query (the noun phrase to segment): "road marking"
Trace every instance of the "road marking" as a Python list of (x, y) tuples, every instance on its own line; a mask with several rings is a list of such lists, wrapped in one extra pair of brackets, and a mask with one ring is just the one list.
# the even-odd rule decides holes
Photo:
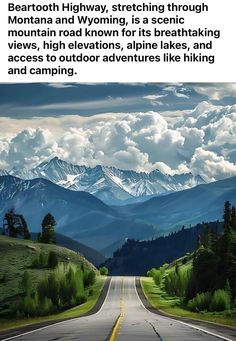
[[(78, 319), (78, 318), (82, 318), (83, 316), (79, 317), (78, 317), (64, 321), (59, 322), (46, 326), (32, 330), (31, 331), (20, 334), (4, 339), (0, 340), (2, 341), (6, 341), (11, 340), (27, 335), (44, 330), (45, 329), (59, 325), (65, 323), (72, 322)], [(110, 290), (112, 279), (110, 281), (106, 296), (102, 305), (98, 312), (92, 315), (94, 316), (100, 313), (106, 301)]]
[[(231, 339), (227, 338), (223, 336), (209, 331), (194, 325), (189, 324), (185, 322), (180, 321), (176, 319), (165, 316), (162, 317), (166, 318), (169, 319), (169, 320), (177, 322), (181, 324), (189, 327), (193, 329), (195, 329), (204, 333), (215, 337), (225, 341), (234, 341)], [(135, 282), (135, 276), (134, 278), (134, 286), (136, 294), (142, 306), (145, 310), (151, 314), (155, 315), (155, 314), (148, 310), (144, 305), (141, 299), (138, 294)]]
[(111, 282), (112, 282), (112, 278), (111, 278), (107, 292), (106, 296), (102, 305), (97, 313), (93, 314), (93, 316), (99, 314), (102, 310), (107, 300), (109, 292), (110, 292)]
[(115, 340), (115, 336), (118, 328), (121, 322), (122, 318), (122, 317), (120, 314), (119, 316), (114, 327), (112, 331), (111, 337), (110, 337), (109, 341), (113, 341)]
[(109, 340), (110, 341), (114, 341), (115, 339), (116, 334), (119, 335), (120, 335), (119, 331), (117, 334), (118, 328), (120, 329), (120, 325), (122, 321), (124, 318), (124, 278), (122, 278), (122, 282), (120, 294), (120, 314), (116, 322), (114, 327), (113, 328), (111, 336)]

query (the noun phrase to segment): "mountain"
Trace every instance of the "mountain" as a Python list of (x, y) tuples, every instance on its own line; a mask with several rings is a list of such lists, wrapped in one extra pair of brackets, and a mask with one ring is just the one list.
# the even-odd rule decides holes
[(193, 188), (153, 198), (143, 203), (121, 206), (109, 206), (89, 193), (85, 192), (69, 190), (55, 184), (45, 179), (24, 180), (10, 176), (1, 176), (0, 181), (0, 221), (9, 208), (14, 207), (16, 211), (24, 215), (28, 223), (30, 230), (35, 232), (40, 230), (42, 218), (49, 212), (54, 215), (57, 222), (56, 232), (66, 235), (89, 246), (98, 250), (108, 249), (109, 254), (113, 251), (115, 246), (122, 240), (126, 238), (146, 239), (167, 234), (178, 229), (184, 225), (196, 224), (203, 221), (213, 221), (222, 218), (224, 202), (230, 200), (235, 206), (236, 200), (236, 177), (230, 178), (216, 182), (197, 186)]
[(54, 215), (57, 222), (56, 231), (77, 240), (98, 250), (104, 248), (117, 240), (130, 237), (137, 238), (147, 238), (152, 236), (155, 232), (153, 226), (144, 222), (139, 222), (134, 219), (131, 219), (113, 209), (94, 196), (86, 192), (74, 191), (61, 187), (45, 179), (24, 180), (11, 176), (2, 176), (0, 179), (0, 219), (3, 220), (4, 215), (9, 208), (14, 207), (17, 212), (23, 214), (28, 224), (30, 231), (37, 232), (41, 230), (41, 222), (44, 216), (49, 212)]
[(0, 176), (10, 175), (9, 174), (6, 170), (4, 170), (0, 169)]
[(85, 191), (90, 193), (109, 204), (121, 204), (122, 201), (135, 199), (138, 201), (149, 196), (158, 195), (162, 195), (168, 193), (190, 188), (206, 182), (199, 176), (194, 176), (190, 173), (172, 176), (161, 173), (158, 169), (148, 173), (142, 172), (138, 173), (134, 171), (121, 170), (114, 167), (97, 166), (93, 168), (83, 166), (79, 166), (68, 163), (55, 157), (48, 162), (44, 162), (31, 170), (21, 169), (23, 170), (12, 169), (10, 173), (12, 175), (24, 179), (45, 178), (65, 188), (77, 191)]
[(108, 257), (112, 257), (113, 253), (123, 245), (127, 240), (127, 238), (123, 239), (118, 240), (110, 245), (108, 245), (108, 246), (101, 250), (101, 253), (108, 258)]
[[(199, 235), (202, 235), (204, 228), (204, 224), (199, 224), (191, 228), (185, 229), (183, 228), (176, 232), (164, 237), (160, 237), (152, 240), (146, 241), (132, 240), (128, 239), (120, 248), (115, 251), (112, 258), (107, 259), (104, 265), (108, 267), (110, 275), (145, 275), (147, 271), (153, 267), (158, 267), (165, 263), (169, 263), (178, 258), (183, 256), (188, 252), (193, 252), (197, 246)], [(211, 229), (220, 233), (223, 229), (223, 223), (215, 222), (207, 224)]]
[[(105, 256), (96, 250), (85, 245), (71, 238), (66, 236), (59, 233), (56, 233), (56, 245), (61, 246), (74, 251), (85, 257), (88, 261), (92, 263), (93, 265), (98, 266), (106, 260)], [(31, 233), (31, 239), (33, 240), (37, 240), (38, 233)]]
[(222, 220), (224, 202), (228, 200), (234, 205), (236, 205), (236, 176), (208, 184), (200, 185), (190, 189), (170, 194), (165, 196), (153, 198), (143, 203), (130, 205), (122, 208), (123, 213), (129, 214), (131, 218), (133, 215), (137, 219), (144, 220), (149, 222), (157, 227), (160, 234), (164, 234), (177, 229), (184, 225), (195, 224), (204, 221)]

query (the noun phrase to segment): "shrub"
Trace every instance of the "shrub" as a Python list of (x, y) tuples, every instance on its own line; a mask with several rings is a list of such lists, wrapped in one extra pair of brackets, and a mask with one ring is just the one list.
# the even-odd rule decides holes
[(41, 280), (38, 285), (37, 289), (38, 299), (40, 303), (43, 303), (48, 294), (48, 281), (45, 277), (45, 279)]
[(161, 283), (162, 275), (160, 271), (161, 270), (156, 270), (153, 275), (153, 278), (156, 285), (160, 285)]
[(199, 294), (194, 298), (188, 302), (188, 308), (193, 311), (199, 311), (203, 310), (214, 311), (220, 311), (229, 310), (230, 308), (230, 295), (227, 291), (222, 289), (217, 289), (213, 294), (210, 292), (203, 293)]
[(147, 270), (147, 275), (148, 277), (152, 277), (153, 278), (155, 273), (157, 269), (155, 268), (150, 269), (148, 272)]
[(56, 275), (54, 273), (50, 275), (48, 279), (48, 287), (47, 285), (48, 292), (46, 296), (52, 300), (53, 304), (57, 307), (59, 306), (59, 300), (60, 286), (59, 281)]
[(166, 275), (164, 283), (166, 292), (171, 295), (176, 295), (181, 297), (185, 297), (189, 284), (192, 275), (191, 270), (184, 270), (176, 266), (175, 271), (173, 270), (171, 271)]
[(32, 284), (31, 277), (28, 271), (24, 271), (22, 279), (20, 283), (20, 288), (25, 292), (23, 293), (29, 294), (32, 290)]
[(40, 252), (40, 254), (35, 257), (32, 262), (31, 267), (36, 268), (43, 268), (48, 266), (48, 254), (44, 252)]
[(54, 307), (51, 299), (47, 297), (45, 297), (43, 301), (43, 302), (40, 303), (38, 307), (38, 311), (39, 315), (47, 315), (54, 312), (55, 310), (55, 308)]
[(58, 265), (59, 262), (58, 259), (56, 252), (52, 251), (50, 251), (48, 258), (48, 267), (53, 269), (57, 267), (56, 266)]
[(78, 295), (77, 298), (77, 302), (75, 303), (79, 304), (77, 305), (85, 303), (87, 301), (87, 297), (85, 293), (84, 294)]
[[(63, 270), (63, 266), (59, 265), (48, 278), (42, 279), (37, 288), (37, 292), (38, 312), (43, 315), (56, 311), (62, 308), (69, 308), (76, 305), (81, 304), (87, 301), (87, 295), (84, 290), (84, 275), (80, 267), (70, 266), (67, 271)], [(92, 271), (87, 271), (87, 280), (89, 284), (95, 277), (95, 273)]]
[(101, 275), (103, 276), (107, 276), (109, 272), (107, 267), (104, 266), (99, 269)]
[(198, 295), (196, 297), (190, 300), (189, 301), (187, 305), (188, 308), (192, 311), (198, 311), (209, 310), (209, 309), (211, 302), (212, 296), (211, 292), (207, 292), (205, 293), (196, 294)]
[(23, 300), (22, 304), (21, 302), (20, 310), (28, 317), (37, 315), (37, 304), (34, 298), (33, 298), (29, 295), (27, 295)]
[(211, 311), (220, 311), (229, 310), (230, 308), (230, 300), (231, 300), (229, 292), (226, 292), (228, 291), (221, 289), (219, 289), (215, 291), (212, 298), (210, 308)]
[(92, 270), (88, 271), (85, 271), (84, 274), (84, 286), (85, 288), (89, 286), (91, 286), (95, 283), (96, 279), (96, 275), (94, 271)]

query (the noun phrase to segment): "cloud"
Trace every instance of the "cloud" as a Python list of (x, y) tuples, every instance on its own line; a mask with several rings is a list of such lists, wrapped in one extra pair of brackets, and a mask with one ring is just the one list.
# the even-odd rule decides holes
[(163, 89), (163, 90), (169, 92), (170, 92), (175, 96), (181, 98), (189, 99), (190, 97), (189, 95), (185, 93), (187, 89), (183, 87), (175, 86), (168, 86)]
[(168, 96), (165, 94), (161, 95), (147, 95), (142, 98), (152, 101), (156, 101), (154, 100), (161, 98)]
[(19, 168), (27, 166), (31, 167), (36, 165), (44, 160), (49, 157), (59, 155), (61, 154), (61, 150), (59, 149), (57, 144), (54, 140), (53, 134), (47, 129), (36, 128), (38, 129), (25, 129), (19, 132), (17, 135), (7, 142), (5, 140), (5, 149), (0, 154), (2, 159), (11, 167), (19, 167)]
[(215, 153), (211, 151), (207, 151), (200, 147), (201, 148), (197, 148), (192, 158), (190, 163), (190, 167), (194, 175), (195, 174), (199, 174), (208, 181), (212, 181), (219, 180), (223, 178), (236, 175), (236, 165), (224, 159), (224, 157), (220, 156)]
[(92, 166), (99, 164), (125, 169), (133, 169), (137, 171), (151, 171), (157, 168), (168, 174), (181, 174), (189, 171), (202, 176), (208, 181), (216, 180), (236, 174), (235, 170), (236, 150), (236, 106), (216, 106), (203, 101), (195, 109), (182, 112), (180, 116), (178, 112), (159, 113), (154, 111), (130, 113), (112, 113), (95, 115), (90, 117), (82, 117), (78, 115), (24, 119), (18, 119), (0, 118), (1, 133), (0, 138), (0, 166), (9, 170), (13, 167), (34, 167), (39, 163), (56, 155), (64, 160), (76, 164)]
[(212, 83), (210, 84), (202, 84), (192, 85), (193, 88), (197, 93), (208, 96), (209, 99), (218, 101), (226, 97), (236, 97), (236, 83)]
[(75, 85), (74, 84), (64, 83), (46, 83), (47, 86), (58, 89), (62, 89), (75, 87)]
[(167, 96), (167, 94), (154, 95), (154, 94), (152, 95), (147, 95), (142, 98), (148, 100), (149, 100), (151, 105), (154, 106), (162, 106), (166, 105), (161, 101), (157, 99), (163, 98)]

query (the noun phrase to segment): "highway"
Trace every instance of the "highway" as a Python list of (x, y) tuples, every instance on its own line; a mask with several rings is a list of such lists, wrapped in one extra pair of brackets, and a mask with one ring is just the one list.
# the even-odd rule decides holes
[(143, 305), (137, 293), (135, 286), (135, 277), (113, 277), (110, 284), (106, 298), (100, 310), (95, 314), (61, 322), (10, 338), (4, 339), (5, 340), (44, 341), (70, 341), (76, 340), (87, 341), (155, 341), (159, 340), (168, 341), (198, 341), (235, 340), (235, 338), (223, 337), (217, 334), (213, 335), (214, 331), (209, 329), (202, 331), (187, 324), (170, 318), (155, 314), (147, 310)]

